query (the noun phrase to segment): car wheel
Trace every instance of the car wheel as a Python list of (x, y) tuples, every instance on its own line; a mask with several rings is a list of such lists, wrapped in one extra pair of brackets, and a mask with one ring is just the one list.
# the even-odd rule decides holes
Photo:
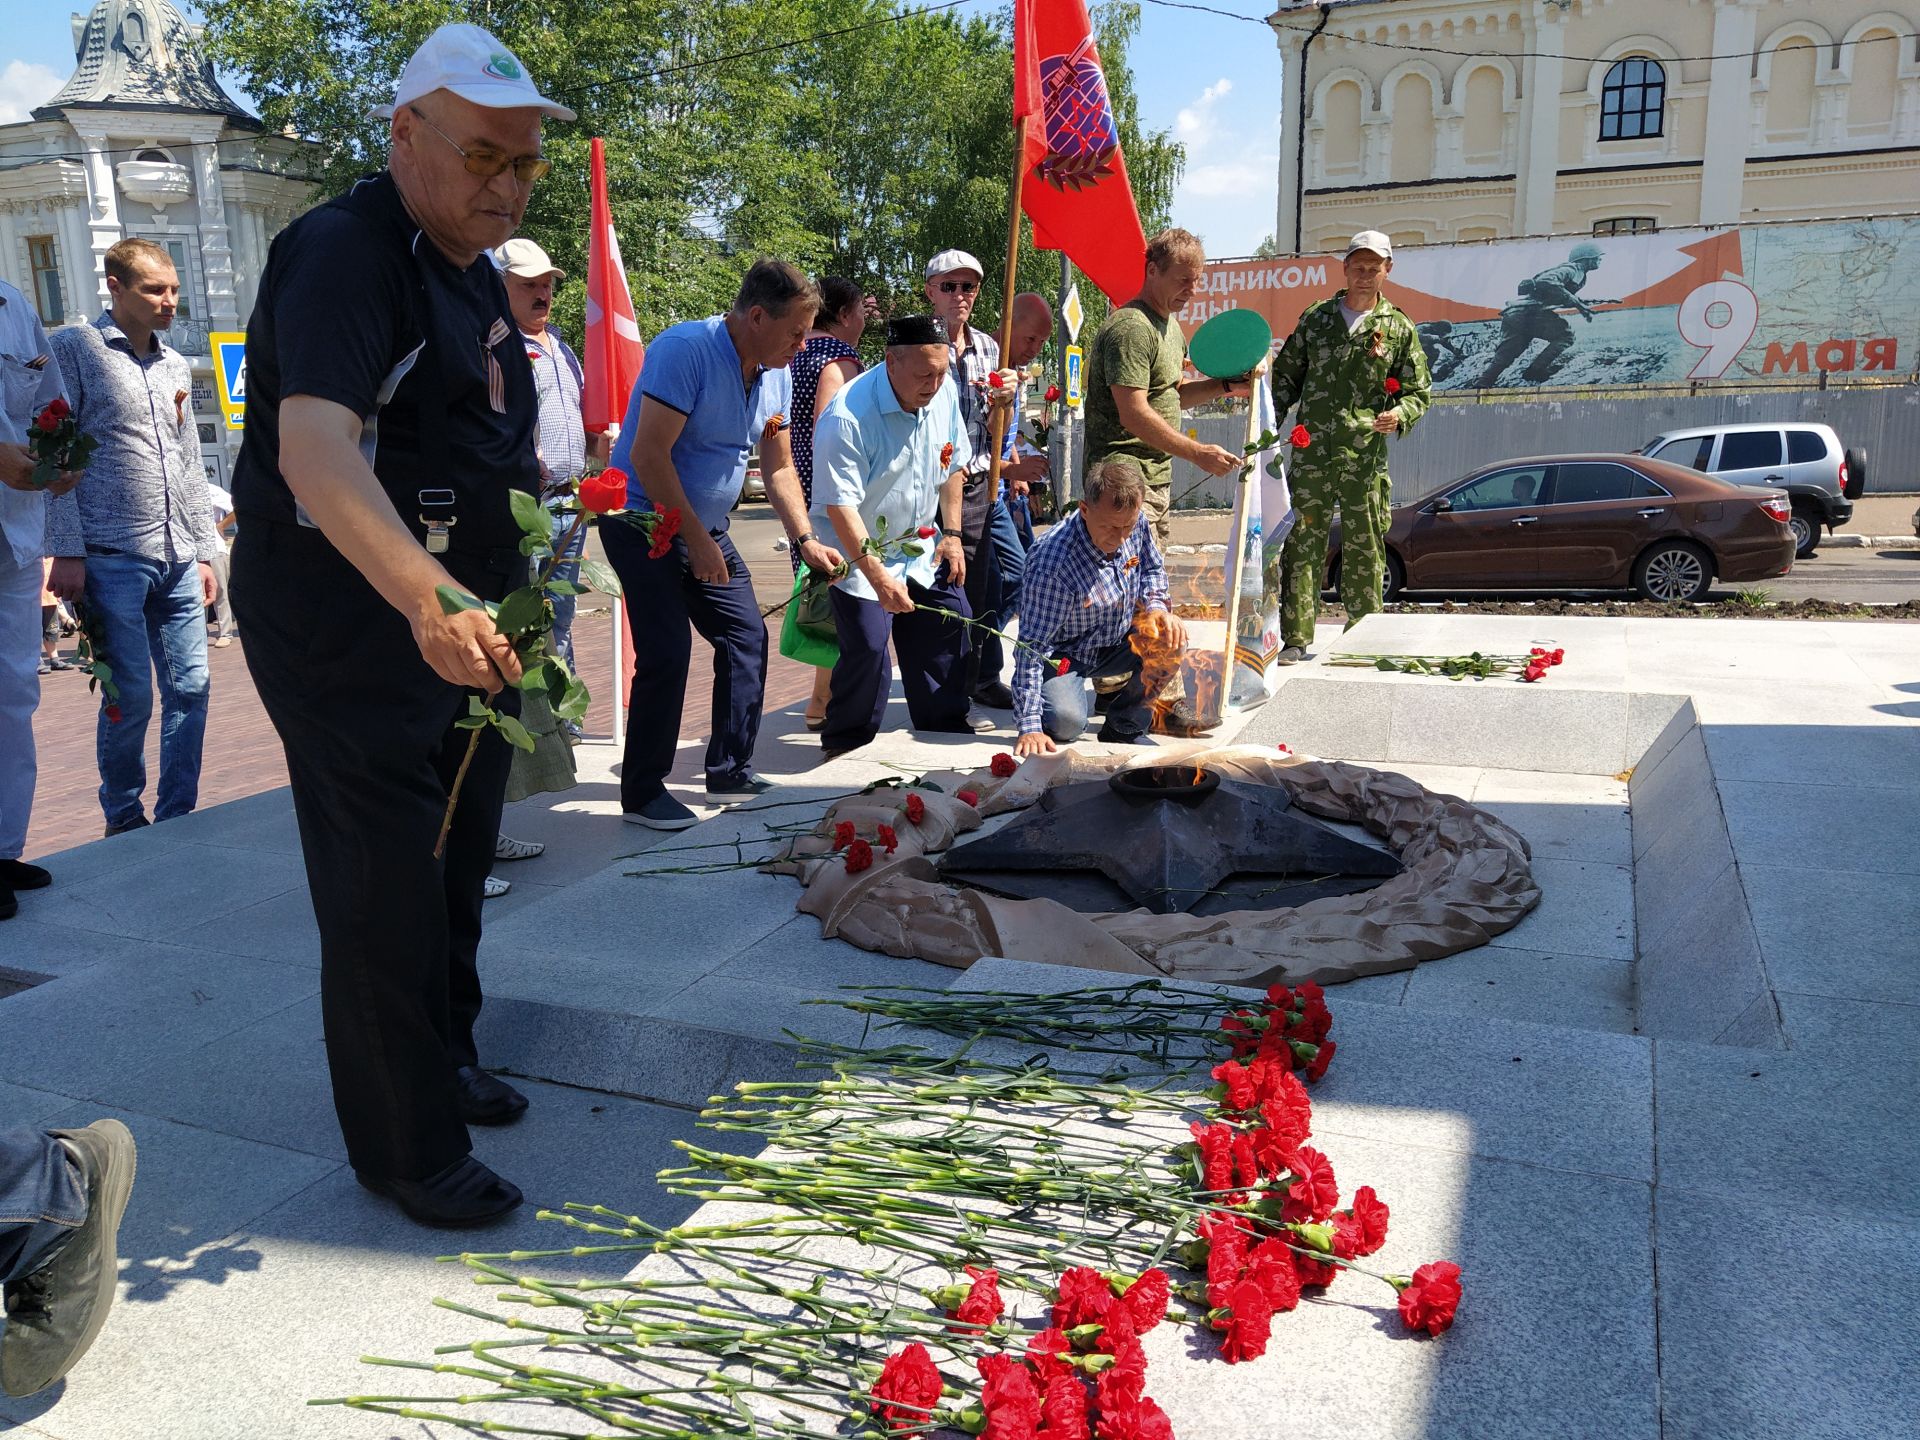
[(1405, 565), (1394, 552), (1388, 551), (1385, 558), (1384, 600), (1390, 602), (1397, 599), (1405, 584)]
[(1822, 532), (1822, 522), (1817, 512), (1808, 504), (1794, 503), (1788, 524), (1794, 538), (1796, 558), (1803, 559), (1812, 555), (1818, 547)]
[(1858, 499), (1864, 492), (1868, 473), (1867, 464), (1867, 455), (1864, 449), (1849, 446), (1844, 452), (1844, 459), (1848, 469), (1848, 481), (1844, 493), (1848, 499)]
[(1671, 541), (1657, 544), (1642, 555), (1635, 567), (1633, 578), (1634, 589), (1645, 599), (1661, 603), (1690, 603), (1703, 596), (1711, 584), (1713, 567), (1705, 552), (1689, 542)]

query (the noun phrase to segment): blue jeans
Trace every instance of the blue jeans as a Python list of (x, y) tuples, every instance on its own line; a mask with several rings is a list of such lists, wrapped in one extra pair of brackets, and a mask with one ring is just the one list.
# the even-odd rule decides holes
[(165, 820), (190, 813), (196, 806), (210, 685), (207, 658), (207, 630), (197, 561), (165, 562), (123, 553), (100, 553), (87, 556), (85, 604), (97, 618), (118, 693), (119, 721), (109, 721), (104, 704), (97, 725), (97, 758), (101, 781), (99, 797), (108, 826), (121, 826), (142, 819), (146, 769), (143, 749), (154, 700), (148, 672), (157, 673), (162, 703), (160, 774), (153, 819)]
[(1086, 666), (1075, 664), (1067, 674), (1050, 676), (1042, 684), (1042, 731), (1057, 743), (1068, 744), (1080, 738), (1087, 726), (1093, 698), (1093, 680), (1123, 678), (1126, 682), (1110, 695), (1106, 705), (1108, 738), (1132, 739), (1148, 732), (1152, 717), (1141, 680), (1142, 660), (1125, 638)]
[[(574, 659), (571, 631), (577, 610), (577, 596), (550, 595), (554, 613), (554, 619), (548, 651), (559, 656), (572, 666)], [(553, 578), (578, 583), (580, 570), (579, 559), (583, 553), (588, 526), (582, 525), (574, 534), (564, 553), (566, 557), (554, 569)], [(555, 514), (552, 518), (552, 544), (557, 550), (576, 518), (570, 514)]]
[[(979, 622), (1002, 631), (1017, 617), (1023, 584), (1026, 553), (1018, 535), (1011, 511), (1005, 501), (995, 501), (986, 516), (981, 543), (968, 563), (967, 597)], [(1004, 667), (1004, 644), (999, 635), (976, 629), (973, 634), (975, 644), (974, 685), (986, 685), (1001, 681)]]
[(0, 1129), (0, 1282), (11, 1282), (34, 1272), (50, 1259), (54, 1250), (85, 1222), (89, 1209), (86, 1193), (63, 1145), (44, 1129)]

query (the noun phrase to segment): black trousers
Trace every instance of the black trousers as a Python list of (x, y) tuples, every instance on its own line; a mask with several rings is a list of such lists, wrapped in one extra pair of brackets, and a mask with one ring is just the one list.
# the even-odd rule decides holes
[(708, 785), (735, 783), (749, 773), (762, 717), (768, 658), (768, 633), (753, 591), (750, 573), (724, 529), (710, 533), (725, 559), (730, 577), (723, 585), (701, 582), (691, 574), (685, 539), (675, 538), (670, 552), (656, 560), (647, 558), (648, 543), (639, 531), (621, 523), (607, 523), (600, 530), (606, 556), (620, 578), (634, 638), (634, 667), (621, 775), (622, 808), (632, 813), (663, 792), (676, 755), (692, 650), (688, 622), (713, 648), (712, 730), (704, 760)]
[[(322, 953), (321, 982), (325, 1036), (335, 1104), (351, 1164), (368, 1175), (423, 1179), (470, 1153), (470, 1140), (458, 1112), (453, 1070), (477, 1061), (472, 1031), (483, 1000), (476, 962), (484, 881), (491, 867), (512, 750), (494, 732), (483, 734), (461, 791), (443, 862), (431, 854), (453, 780), (470, 735), (454, 728), (470, 694), (439, 679), (419, 654), (407, 622), (315, 531), (259, 522), (243, 526), (232, 556), (233, 603), (248, 637), (247, 662), (266, 710), (283, 742)], [(475, 594), (498, 599), (509, 583), (480, 560), (448, 555), (448, 569)], [(502, 692), (511, 709), (518, 692)]]
[[(861, 747), (876, 738), (883, 724), (890, 688), (889, 644), (897, 656), (913, 730), (931, 733), (973, 733), (967, 722), (969, 630), (961, 621), (919, 610), (896, 615), (885, 611), (877, 601), (853, 597), (837, 586), (830, 592), (840, 652), (832, 673), (822, 741), (823, 750), (837, 751)], [(965, 591), (947, 579), (944, 564), (930, 588), (908, 581), (909, 594), (915, 603), (939, 606), (971, 619)]]

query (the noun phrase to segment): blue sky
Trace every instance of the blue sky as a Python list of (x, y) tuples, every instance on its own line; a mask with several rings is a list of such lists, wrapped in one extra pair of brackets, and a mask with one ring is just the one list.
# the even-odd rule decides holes
[[(1238, 22), (1216, 15), (1169, 8), (1142, 0), (1142, 26), (1132, 56), (1143, 121), (1150, 128), (1170, 130), (1189, 147), (1188, 170), (1174, 203), (1175, 221), (1200, 234), (1212, 256), (1246, 255), (1274, 228), (1282, 81), (1279, 51), (1265, 26)], [(19, 119), (53, 92), (73, 67), (69, 11), (88, 8), (92, 0), (0, 0), (0, 31), (8, 37), (0, 54), (0, 123)], [(1259, 17), (1269, 10), (1260, 0), (1210, 0), (1220, 7)]]

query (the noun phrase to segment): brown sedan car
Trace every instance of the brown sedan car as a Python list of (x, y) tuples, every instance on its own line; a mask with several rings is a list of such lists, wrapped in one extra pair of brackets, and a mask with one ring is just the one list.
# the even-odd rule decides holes
[[(1667, 462), (1622, 454), (1581, 454), (1513, 460), (1484, 468), (1421, 499), (1394, 507), (1387, 537), (1387, 590), (1569, 589), (1631, 588), (1647, 599), (1680, 603), (1700, 598), (1717, 577), (1723, 584), (1758, 581), (1788, 574), (1794, 557), (1790, 504), (1783, 494), (1736, 486)], [(1329, 576), (1338, 578), (1338, 527), (1330, 545)]]

